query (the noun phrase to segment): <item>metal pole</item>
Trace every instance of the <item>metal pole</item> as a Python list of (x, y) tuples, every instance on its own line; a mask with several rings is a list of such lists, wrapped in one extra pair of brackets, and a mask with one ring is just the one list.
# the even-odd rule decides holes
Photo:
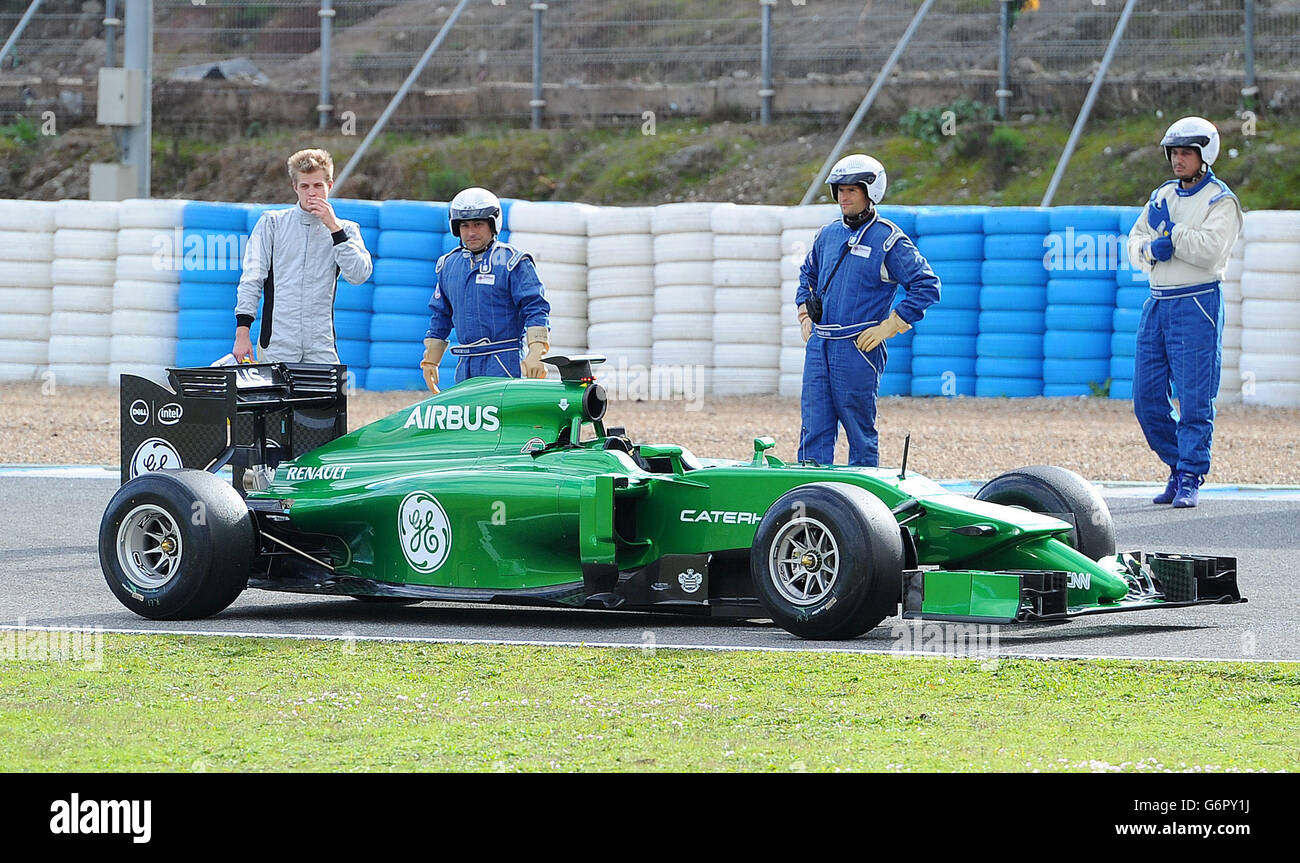
[(463, 10), (468, 4), (470, 0), (460, 0), (449, 16), (447, 20), (403, 83), (335, 181), (335, 189), (343, 183), (361, 160), (373, 141), (378, 135), (436, 51), (440, 46)]
[(335, 13), (332, 7), (332, 0), (321, 0), (321, 7), (318, 12), (320, 23), (320, 73), (319, 102), (317, 109), (319, 113), (318, 128), (325, 129), (332, 120), (333, 106), (330, 101), (330, 72), (332, 23)]
[(117, 15), (117, 0), (106, 0), (105, 16), (102, 22), (105, 30), (105, 67), (114, 67), (118, 64), (116, 58), (117, 54), (116, 42), (117, 38), (117, 31), (122, 25), (122, 21)]
[(140, 124), (127, 127), (123, 138), (123, 162), (135, 166), (137, 185), (136, 197), (149, 198), (151, 193), (151, 131), (152, 113), (151, 104), (152, 82), (152, 22), (153, 0), (126, 0), (126, 11), (124, 41), (124, 69), (141, 69), (143, 81), (143, 119)]
[(762, 7), (761, 56), (761, 88), (759, 92), (761, 102), (760, 121), (762, 126), (770, 126), (772, 114), (772, 102), (774, 94), (772, 79), (772, 12), (777, 0), (760, 0)]
[(999, 119), (1005, 121), (1007, 117), (1008, 105), (1008, 100), (1012, 93), (1009, 87), (1009, 66), (1011, 18), (1011, 0), (1001, 0), (1000, 31), (999, 85), (996, 95), (998, 99), (998, 111)]
[(543, 14), (548, 8), (547, 3), (531, 3), (530, 8), (534, 12), (533, 23), (533, 63), (532, 74), (533, 82), (532, 97), (529, 103), (531, 111), (531, 128), (537, 130), (542, 128), (545, 103), (543, 89)]
[(17, 24), (3, 46), (0, 50), (0, 63), (1, 65), (8, 54), (41, 4), (42, 0), (34, 0)]
[(1244, 7), (1244, 38), (1245, 70), (1242, 94), (1246, 109), (1253, 110), (1259, 90), (1255, 77), (1255, 4), (1254, 0), (1245, 0)]
[(1109, 44), (1062, 153), (1041, 204), (1045, 207), (1050, 205), (1071, 158), (1075, 147), (1088, 118), (1093, 105), (1134, 8), (1137, 0), (1128, 0), (1116, 26)]
[(800, 201), (801, 205), (808, 204), (817, 192), (834, 163), (841, 153), (873, 102), (904, 50), (910, 42), (921, 22), (933, 4), (935, 0), (925, 0), (914, 16), (911, 22), (877, 76), (871, 88), (859, 106), (837, 143)]

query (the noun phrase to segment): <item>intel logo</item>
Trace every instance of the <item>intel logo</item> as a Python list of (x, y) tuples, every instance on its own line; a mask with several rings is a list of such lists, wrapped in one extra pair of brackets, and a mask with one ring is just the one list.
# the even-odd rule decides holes
[(183, 409), (178, 403), (168, 403), (158, 409), (157, 419), (160, 424), (167, 425), (172, 425), (177, 423), (183, 416)]
[(143, 425), (148, 422), (150, 413), (148, 404), (144, 400), (138, 399), (129, 406), (129, 416), (132, 422), (138, 425)]

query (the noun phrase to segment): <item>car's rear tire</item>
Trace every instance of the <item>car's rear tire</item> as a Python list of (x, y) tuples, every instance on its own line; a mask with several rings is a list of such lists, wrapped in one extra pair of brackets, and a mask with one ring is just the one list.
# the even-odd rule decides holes
[(1017, 506), (1033, 512), (1047, 514), (1064, 514), (1072, 516), (1075, 525), (1069, 544), (1093, 560), (1115, 554), (1116, 547), (1113, 522), (1108, 506), (1094, 487), (1074, 471), (1055, 466), (1041, 465), (1020, 468), (1000, 475), (987, 483), (975, 494), (976, 499), (1009, 506)]
[(895, 612), (900, 595), (904, 553), (899, 525), (886, 505), (864, 489), (842, 483), (816, 483), (795, 488), (774, 502), (761, 521), (751, 548), (751, 571), (757, 597), (773, 621), (788, 631), (807, 639), (852, 639), (868, 631)]
[(254, 524), (244, 501), (232, 487), (211, 473), (195, 470), (166, 470), (142, 474), (122, 486), (110, 501), (101, 520), (98, 545), (101, 568), (110, 589), (128, 610), (150, 619), (194, 619), (212, 616), (229, 606), (246, 586), (255, 549)]

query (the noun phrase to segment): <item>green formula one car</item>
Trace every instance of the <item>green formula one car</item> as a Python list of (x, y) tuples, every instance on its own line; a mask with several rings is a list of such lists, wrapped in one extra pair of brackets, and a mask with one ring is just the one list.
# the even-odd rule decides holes
[[(797, 636), (816, 639), (856, 638), (900, 611), (905, 618), (993, 623), (1059, 619), (1104, 612), (1240, 602), (1235, 559), (1164, 553), (1116, 553), (1110, 512), (1094, 488), (1074, 473), (1055, 467), (1028, 467), (998, 476), (968, 499), (901, 468), (859, 468), (784, 463), (771, 454), (772, 439), (756, 438), (752, 461), (698, 458), (680, 445), (632, 443), (621, 429), (605, 426), (606, 394), (591, 372), (599, 357), (554, 358), (561, 381), (473, 378), (349, 434), (343, 366), (277, 364), (170, 371), (173, 389), (124, 375), (122, 391), (122, 485), (104, 512), (99, 535), (100, 562), (109, 586), (126, 608), (151, 619), (201, 618), (221, 612), (246, 588), (348, 596), (378, 602), (463, 601), (686, 613), (770, 619)], [(214, 473), (229, 463), (233, 485)]]

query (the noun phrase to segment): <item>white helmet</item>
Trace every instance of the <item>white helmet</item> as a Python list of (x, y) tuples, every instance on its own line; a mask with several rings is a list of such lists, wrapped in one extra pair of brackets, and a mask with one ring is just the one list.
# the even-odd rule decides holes
[(1171, 157), (1171, 147), (1191, 147), (1196, 148), (1203, 162), (1208, 166), (1212, 165), (1217, 157), (1220, 147), (1220, 137), (1217, 129), (1212, 122), (1200, 117), (1191, 116), (1182, 118), (1173, 123), (1166, 132), (1161, 143), (1168, 161)]
[(871, 203), (879, 204), (884, 196), (887, 184), (886, 172), (882, 164), (874, 158), (863, 154), (853, 154), (840, 159), (829, 172), (826, 182), (831, 190), (832, 199), (837, 198), (837, 185), (862, 185)]
[(472, 187), (463, 190), (454, 197), (449, 206), (449, 217), (450, 229), (453, 236), (459, 237), (459, 222), (463, 220), (491, 220), (494, 236), (501, 232), (501, 206), (498, 197), (489, 191), (479, 187)]

